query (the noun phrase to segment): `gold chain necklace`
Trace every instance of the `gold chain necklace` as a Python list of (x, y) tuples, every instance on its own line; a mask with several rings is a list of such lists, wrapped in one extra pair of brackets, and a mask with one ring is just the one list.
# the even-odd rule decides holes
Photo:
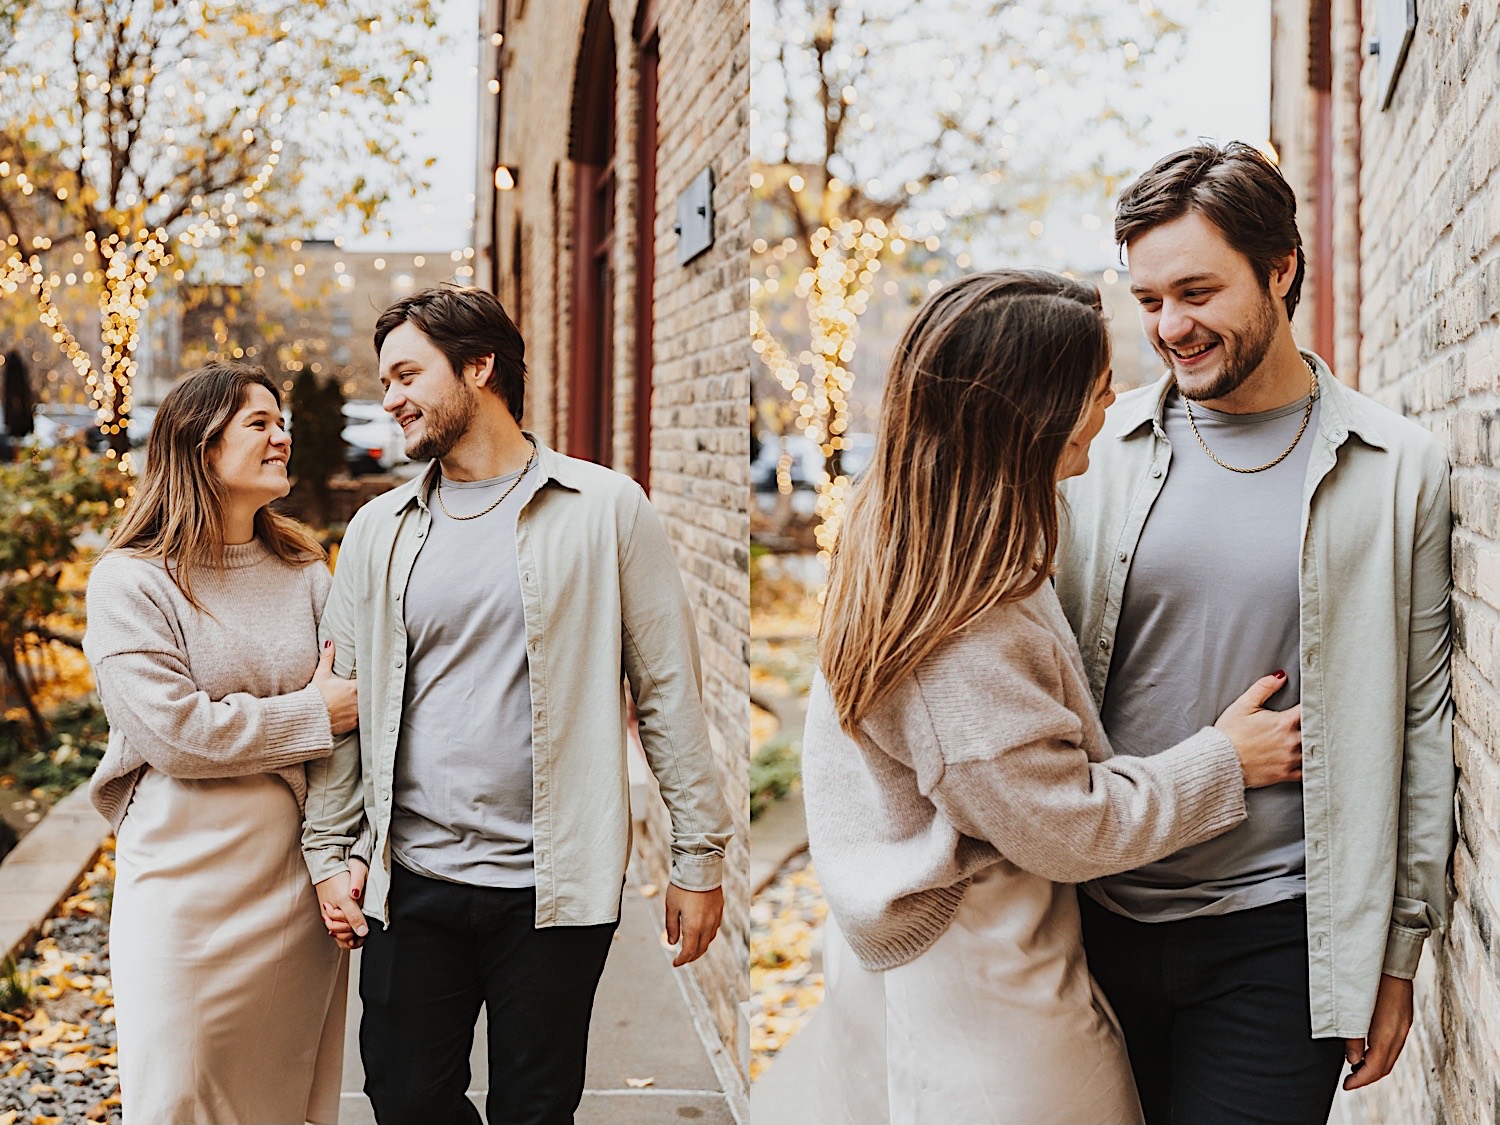
[(1254, 468), (1245, 468), (1233, 466), (1224, 462), (1212, 452), (1199, 431), (1192, 413), (1191, 402), (1184, 396), (1183, 401), (1189, 423), (1197, 442), (1210, 459), (1226, 470), (1242, 474), (1252, 474), (1267, 470), (1277, 465), (1289, 456), (1296, 447), (1308, 426), (1318, 396), (1316, 372), (1309, 361), (1309, 370), (1312, 375), (1312, 384), (1309, 398), (1301, 424), (1290, 445), (1272, 461)]
[(512, 493), (533, 465), (537, 455), (536, 447), (532, 443), (532, 450), (527, 462), (515, 479), (502, 495), (487, 507), (474, 515), (456, 516), (447, 509), (442, 499), (441, 492), (441, 485), (442, 477), (441, 470), (435, 488), (439, 505), (445, 516), (456, 521), (466, 521), (479, 518), (494, 510)]

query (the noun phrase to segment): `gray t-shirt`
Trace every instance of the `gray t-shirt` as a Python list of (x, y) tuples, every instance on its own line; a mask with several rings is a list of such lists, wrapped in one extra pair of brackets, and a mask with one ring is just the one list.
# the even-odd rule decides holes
[[(488, 887), (519, 888), (535, 885), (532, 824), (532, 714), (516, 541), (517, 516), (542, 479), (534, 465), (507, 498), (493, 510), (468, 521), (448, 517), (434, 492), (429, 498), (432, 520), (407, 584), (404, 612), (408, 641), (405, 697), (395, 766), (391, 839), (394, 859), (414, 872), (449, 881)], [(474, 483), (441, 480), (442, 499), (457, 517), (481, 512), (510, 487), (520, 473)]]
[[(1146, 757), (1175, 745), (1214, 720), (1259, 677), (1284, 669), (1289, 681), (1267, 706), (1282, 711), (1300, 702), (1299, 555), (1304, 480), (1319, 408), (1292, 454), (1273, 468), (1253, 474), (1232, 473), (1208, 458), (1192, 433), (1181, 399), (1174, 391), (1166, 402), (1165, 429), (1173, 451), (1170, 471), (1142, 531), (1129, 570), (1101, 718), (1115, 753)], [(1139, 869), (1090, 884), (1089, 893), (1115, 911), (1143, 921), (1163, 921), (1242, 910), (1306, 894), (1302, 786), (1286, 783), (1247, 792), (1247, 822), (1216, 838)], [(1307, 398), (1280, 409), (1253, 415), (1231, 415), (1192, 406), (1199, 431), (1214, 454), (1229, 465), (1251, 467), (1267, 463), (1286, 449), (1303, 420)]]

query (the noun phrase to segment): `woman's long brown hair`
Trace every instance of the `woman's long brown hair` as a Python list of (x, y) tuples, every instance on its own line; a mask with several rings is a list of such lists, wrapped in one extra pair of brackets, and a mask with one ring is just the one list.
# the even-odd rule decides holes
[[(223, 567), (225, 489), (208, 462), (208, 453), (243, 404), (251, 386), (263, 386), (281, 403), (277, 387), (261, 366), (216, 361), (188, 375), (167, 394), (158, 409), (148, 441), (145, 464), (135, 495), (111, 538), (110, 547), (164, 560), (175, 583), (194, 609), (203, 609), (192, 593), (192, 577), (199, 569)], [(297, 566), (324, 559), (326, 554), (306, 525), (263, 506), (254, 517), (254, 536), (277, 558)]]
[(872, 464), (854, 490), (833, 560), (818, 642), (819, 661), (843, 725), (851, 733), (878, 702), (940, 644), (997, 604), (1030, 596), (1049, 577), (1059, 538), (1057, 482), (1063, 455), (1109, 362), (1109, 341), (1096, 288), (1043, 271), (1005, 270), (968, 275), (938, 291), (921, 307), (897, 347), (885, 385)]

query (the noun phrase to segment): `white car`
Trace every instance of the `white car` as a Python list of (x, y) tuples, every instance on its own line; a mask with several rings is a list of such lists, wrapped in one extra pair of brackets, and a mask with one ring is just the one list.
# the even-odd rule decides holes
[(378, 402), (356, 400), (344, 403), (343, 412), (347, 423), (340, 434), (347, 445), (346, 461), (351, 475), (390, 472), (397, 466), (408, 462), (404, 446), (404, 436), (395, 419), (383, 410)]

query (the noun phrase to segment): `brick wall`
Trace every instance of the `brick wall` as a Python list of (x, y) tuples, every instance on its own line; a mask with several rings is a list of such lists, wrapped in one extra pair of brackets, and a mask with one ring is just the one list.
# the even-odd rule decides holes
[[(748, 430), (745, 411), (749, 393), (748, 304), (748, 5), (742, 0), (659, 0), (656, 19), (660, 40), (657, 122), (654, 312), (649, 492), (671, 538), (697, 621), (710, 735), (736, 828), (725, 877), (726, 916), (720, 939), (689, 972), (732, 1059), (741, 1060), (747, 1045), (742, 1013), (748, 994)], [(571, 105), (587, 4), (584, 0), (510, 1), (503, 57), (500, 160), (518, 168), (517, 189), (499, 196), (499, 245), (488, 247), (489, 212), (481, 205), (479, 259), (508, 308), (520, 308), (530, 373), (527, 424), (565, 449), (572, 326), (572, 166), (568, 160)], [(616, 44), (616, 196), (612, 341), (616, 372), (613, 400), (613, 467), (634, 474), (639, 464), (632, 425), (636, 387), (636, 214), (642, 195), (635, 161), (639, 90), (636, 0), (610, 0)], [(676, 199), (705, 166), (714, 171), (714, 247), (685, 265), (677, 263)], [(666, 886), (668, 821), (660, 801), (655, 801), (637, 844), (638, 858), (655, 883)], [(518, 229), (523, 253), (518, 287), (512, 252)], [(482, 170), (481, 197), (489, 184), (493, 165)]]
[[(1369, 1090), (1338, 1098), (1333, 1119), (1343, 1125), (1463, 1125), (1500, 1120), (1500, 1094), (1494, 1061), (1500, 1057), (1500, 983), (1493, 932), (1500, 919), (1500, 476), (1497, 472), (1500, 344), (1500, 11), (1490, 3), (1420, 4), (1417, 33), (1389, 109), (1380, 110), (1375, 61), (1364, 54), (1363, 43), (1377, 34), (1375, 0), (1335, 0), (1335, 96), (1346, 116), (1335, 115), (1336, 167), (1359, 168), (1336, 186), (1338, 353), (1358, 357), (1359, 389), (1430, 428), (1446, 444), (1453, 467), (1456, 756), (1459, 768), (1458, 829), (1447, 934), (1428, 946), (1417, 980), (1417, 1023), (1395, 1073)], [(1273, 51), (1278, 97), (1297, 99), (1298, 27), (1281, 24)], [(1282, 150), (1284, 166), (1312, 160), (1312, 151)]]
[[(658, 123), (655, 314), (651, 495), (677, 545), (679, 564), (696, 608), (703, 659), (705, 700), (727, 797), (737, 822), (724, 885), (729, 906), (723, 933), (700, 971), (717, 1023), (740, 1063), (749, 1048), (740, 1006), (748, 1000), (748, 842), (749, 428), (748, 268), (749, 260), (749, 16), (744, 0), (671, 0), (661, 5)], [(679, 265), (674, 227), (677, 198), (706, 166), (714, 172), (715, 246), (686, 265)], [(660, 809), (647, 826), (651, 841), (665, 840), (666, 818)], [(659, 877), (665, 876), (660, 845), (653, 852)]]

